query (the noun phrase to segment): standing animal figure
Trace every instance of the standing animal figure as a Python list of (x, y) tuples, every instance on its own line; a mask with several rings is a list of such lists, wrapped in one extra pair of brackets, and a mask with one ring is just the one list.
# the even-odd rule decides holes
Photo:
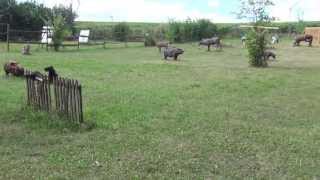
[(241, 40), (243, 47), (246, 47), (246, 43), (247, 37), (245, 36), (243, 36), (242, 35)]
[(184, 50), (179, 48), (171, 47), (167, 47), (169, 48), (165, 48), (163, 53), (164, 57), (164, 58), (166, 61), (168, 57), (171, 57), (175, 59), (173, 60), (177, 60), (179, 55), (183, 54), (184, 52)]
[(206, 46), (208, 47), (208, 51), (210, 51), (210, 49), (211, 45), (215, 45), (217, 47), (215, 48), (220, 48), (220, 49), (222, 48), (221, 43), (221, 39), (218, 37), (214, 37), (209, 39), (204, 39), (199, 42), (199, 46), (204, 45), (202, 46)]
[(161, 51), (161, 49), (164, 48), (168, 48), (170, 43), (171, 42), (158, 42), (157, 41), (156, 46), (159, 50), (160, 53)]
[(31, 47), (30, 44), (28, 44), (24, 45), (24, 47), (22, 49), (22, 54), (25, 55), (30, 55), (31, 54), (30, 49), (31, 51)]
[(297, 36), (294, 41), (294, 46), (300, 46), (300, 42), (304, 41), (309, 43), (309, 47), (312, 46), (313, 38), (313, 36), (311, 35), (305, 34), (307, 35)]
[(33, 80), (41, 81), (42, 82), (44, 78), (44, 75), (38, 71), (33, 71), (35, 72), (31, 72), (31, 73), (26, 75), (27, 77), (31, 77), (32, 81)]
[(23, 67), (20, 66), (18, 62), (14, 61), (11, 61), (5, 64), (4, 65), (4, 70), (6, 74), (7, 75), (11, 74), (15, 76), (22, 77), (20, 76), (24, 76), (25, 72)]
[(269, 60), (271, 56), (272, 57), (274, 61), (276, 58), (276, 54), (270, 51), (265, 51), (263, 55), (263, 57), (265, 60)]
[(52, 80), (58, 77), (58, 75), (55, 70), (53, 66), (48, 66), (50, 67), (47, 67), (44, 69), (47, 73), (48, 71), (48, 75), (49, 81), (51, 83), (54, 81)]

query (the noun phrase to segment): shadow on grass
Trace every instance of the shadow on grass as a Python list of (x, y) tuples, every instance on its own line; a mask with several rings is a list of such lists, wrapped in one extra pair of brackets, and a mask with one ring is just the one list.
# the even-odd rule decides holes
[(81, 124), (76, 123), (69, 120), (64, 117), (58, 115), (54, 112), (43, 112), (30, 107), (24, 106), (22, 106), (19, 111), (12, 112), (12, 117), (14, 118), (10, 118), (9, 122), (14, 123), (21, 123), (27, 127), (33, 130), (44, 131), (51, 130), (64, 133), (73, 132), (87, 132), (92, 130), (96, 128), (97, 126), (95, 122), (91, 122), (87, 121)]

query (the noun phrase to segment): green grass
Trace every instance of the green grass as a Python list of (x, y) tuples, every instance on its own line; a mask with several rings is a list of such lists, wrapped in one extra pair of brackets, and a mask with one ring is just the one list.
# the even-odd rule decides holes
[(309, 48), (305, 47), (293, 48), (290, 42), (283, 42), (277, 50), (278, 61), (271, 63), (269, 68), (259, 69), (248, 67), (246, 52), (237, 40), (228, 40), (227, 44), (233, 44), (232, 48), (226, 48), (221, 52), (206, 52), (205, 48), (199, 50), (196, 45), (186, 44), (175, 45), (185, 49), (185, 53), (179, 62), (164, 62), (156, 48), (145, 48), (140, 44), (129, 44), (129, 48), (125, 48), (121, 45), (113, 46), (109, 45), (106, 50), (99, 47), (82, 48), (78, 50), (70, 48), (58, 53), (44, 51), (34, 45), (32, 56), (22, 56), (19, 51), (20, 47), (14, 47), (11, 53), (0, 52), (0, 64), (10, 59), (17, 59), (24, 67), (34, 70), (40, 70), (49, 65), (53, 65), (61, 76), (78, 79), (84, 85), (85, 120), (98, 126), (91, 130), (77, 130), (64, 123), (56, 117), (42, 113), (35, 113), (25, 108), (25, 83), (23, 79), (5, 76), (1, 67), (0, 74), (0, 179), (299, 179), (307, 179), (320, 178), (320, 140), (320, 95), (320, 52), (317, 47)]

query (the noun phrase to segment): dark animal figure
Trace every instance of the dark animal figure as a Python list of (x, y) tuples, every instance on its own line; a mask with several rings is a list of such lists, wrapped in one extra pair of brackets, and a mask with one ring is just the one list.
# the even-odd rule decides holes
[(43, 81), (44, 77), (44, 75), (38, 71), (35, 71), (31, 73), (26, 75), (27, 77), (31, 77), (32, 80)]
[(171, 57), (175, 59), (173, 60), (177, 60), (179, 55), (183, 54), (184, 52), (184, 50), (179, 48), (171, 47), (167, 47), (169, 48), (165, 48), (163, 53), (164, 57), (164, 58), (166, 61), (168, 57)]
[(4, 70), (6, 74), (7, 75), (11, 74), (15, 76), (22, 77), (20, 76), (24, 76), (25, 72), (23, 67), (22, 67), (15, 61), (11, 61), (5, 64), (4, 65)]
[(48, 66), (50, 67), (47, 67), (44, 69), (47, 73), (48, 71), (48, 75), (49, 81), (51, 84), (55, 78), (56, 79), (58, 76), (58, 75), (55, 70), (53, 66)]
[(159, 50), (160, 53), (161, 51), (161, 49), (164, 48), (168, 48), (170, 43), (171, 42), (158, 42), (157, 41), (156, 46)]
[(276, 58), (276, 54), (270, 51), (265, 51), (263, 55), (263, 57), (265, 60), (269, 60), (271, 56), (272, 57), (274, 61)]
[(31, 48), (30, 44), (26, 44), (26, 46), (25, 44), (22, 50), (22, 54), (25, 55), (31, 55), (31, 51), (30, 53)]
[(215, 48), (220, 48), (220, 49), (222, 48), (221, 43), (221, 39), (218, 37), (214, 37), (209, 39), (204, 39), (199, 42), (199, 46), (204, 45), (202, 46), (206, 46), (208, 47), (208, 51), (210, 51), (210, 47), (215, 45), (217, 47)]
[(312, 45), (313, 40), (313, 36), (311, 35), (306, 34), (306, 35), (299, 36), (295, 38), (294, 43), (293, 45), (296, 46), (300, 46), (300, 42), (304, 41), (309, 43), (309, 47), (313, 46)]

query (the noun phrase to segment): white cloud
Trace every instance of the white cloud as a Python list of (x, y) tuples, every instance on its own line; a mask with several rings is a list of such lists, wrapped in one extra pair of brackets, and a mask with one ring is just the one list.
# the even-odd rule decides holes
[[(58, 4), (64, 4), (66, 5), (72, 2), (76, 3), (74, 7), (79, 7), (77, 11), (79, 15), (78, 20), (93, 21), (110, 21), (112, 16), (115, 21), (132, 21), (139, 22), (137, 21), (152, 22), (166, 22), (170, 17), (178, 20), (182, 20), (188, 17), (193, 18), (207, 18), (215, 21), (216, 22), (237, 22), (235, 15), (230, 13), (234, 7), (230, 7), (230, 10), (226, 9), (226, 14), (213, 13), (202, 11), (204, 10), (190, 7), (186, 1), (179, 0), (179, 1), (172, 0), (171, 2), (166, 1), (148, 0), (80, 0), (80, 5), (78, 6), (78, 0), (37, 0), (39, 3), (43, 3), (51, 7)], [(290, 21), (297, 20), (297, 12), (303, 12), (304, 16), (303, 17), (304, 20), (320, 20), (320, 14), (318, 9), (320, 6), (320, 0), (274, 0), (276, 6), (271, 9), (271, 14), (281, 20), (279, 21)], [(221, 8), (222, 3), (228, 4), (228, 0), (211, 0), (201, 1), (199, 0), (198, 3), (205, 3), (212, 9)], [(292, 10), (291, 15), (289, 9), (294, 3), (299, 2)], [(22, 2), (27, 0), (18, 0)]]
[(281, 0), (274, 0), (276, 6), (272, 8), (271, 12), (273, 16), (277, 17), (282, 21), (297, 21), (299, 17), (297, 17), (299, 12), (303, 14), (303, 19), (306, 20), (313, 21), (320, 20), (320, 15), (319, 10), (320, 4), (320, 0), (285, 0), (287, 1)]
[(212, 8), (216, 8), (219, 7), (220, 3), (218, 0), (209, 0), (208, 2), (208, 6)]

